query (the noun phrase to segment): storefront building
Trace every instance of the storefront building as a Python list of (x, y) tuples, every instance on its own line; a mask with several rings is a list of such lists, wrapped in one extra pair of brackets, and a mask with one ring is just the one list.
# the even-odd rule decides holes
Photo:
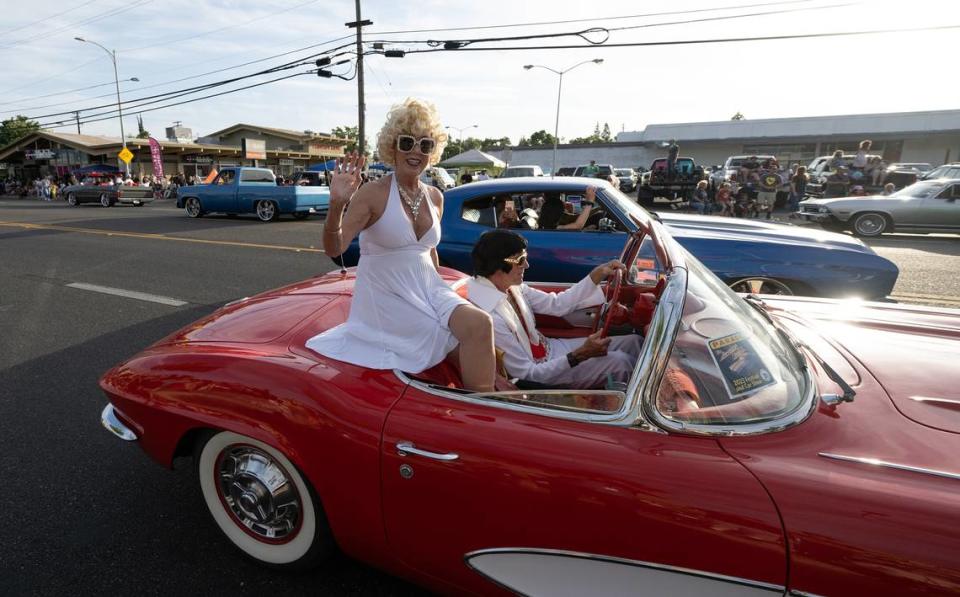
[[(237, 125), (192, 142), (159, 140), (164, 175), (182, 174), (200, 180), (213, 169), (228, 166), (257, 166), (270, 168), (277, 174), (289, 175), (312, 164), (344, 155), (344, 148), (349, 140), (316, 133), (304, 133), (244, 125)], [(0, 179), (8, 177), (29, 180), (48, 175), (64, 176), (77, 168), (91, 164), (108, 164), (124, 167), (117, 157), (123, 146), (118, 138), (40, 130), (0, 149)], [(132, 138), (125, 143), (134, 156), (130, 163), (130, 173), (135, 176), (149, 176), (155, 174), (149, 140)], [(257, 154), (244, 151), (245, 140), (250, 140), (250, 147), (262, 141), (266, 150)]]

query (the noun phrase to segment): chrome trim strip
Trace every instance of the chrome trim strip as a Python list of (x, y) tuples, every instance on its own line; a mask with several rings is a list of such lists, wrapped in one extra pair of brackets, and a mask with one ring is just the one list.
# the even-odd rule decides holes
[(936, 397), (918, 396), (911, 396), (910, 400), (922, 403), (933, 403), (960, 407), (960, 400), (949, 399)]
[(940, 477), (956, 480), (960, 480), (960, 473), (955, 473), (937, 470), (884, 461), (875, 458), (857, 457), (821, 452), (817, 454), (822, 457), (848, 462), (871, 465)]
[(115, 412), (114, 406), (108, 403), (101, 413), (101, 423), (105, 428), (119, 438), (125, 441), (135, 441), (138, 439), (136, 434), (119, 420)]
[(571, 551), (568, 550), (512, 547), (504, 548), (490, 548), (473, 551), (464, 555), (464, 561), (472, 569), (486, 577), (484, 573), (478, 570), (471, 564), (470, 560), (478, 556), (490, 554), (508, 554), (512, 553), (521, 554), (548, 555), (585, 559), (642, 567), (689, 575), (741, 585), (781, 592), (785, 592), (785, 586), (687, 568), (610, 556)]

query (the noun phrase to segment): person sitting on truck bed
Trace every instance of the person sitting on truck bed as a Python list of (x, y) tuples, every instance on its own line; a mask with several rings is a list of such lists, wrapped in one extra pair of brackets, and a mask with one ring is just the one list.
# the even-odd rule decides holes
[(760, 167), (757, 156), (753, 155), (741, 163), (739, 170), (740, 178), (745, 182), (749, 181), (752, 173)]

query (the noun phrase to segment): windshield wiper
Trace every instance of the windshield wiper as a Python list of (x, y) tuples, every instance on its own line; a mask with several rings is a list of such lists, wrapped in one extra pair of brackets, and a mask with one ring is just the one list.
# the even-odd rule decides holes
[(856, 395), (855, 390), (823, 359), (808, 345), (797, 338), (776, 321), (767, 310), (766, 303), (756, 295), (750, 294), (744, 297), (745, 301), (753, 307), (772, 325), (779, 335), (794, 351), (802, 367), (806, 369), (806, 361), (800, 349), (804, 348), (824, 371), (830, 379), (838, 385), (844, 393), (839, 396), (832, 394), (822, 394), (821, 398), (827, 405), (835, 405), (841, 402), (852, 402)]

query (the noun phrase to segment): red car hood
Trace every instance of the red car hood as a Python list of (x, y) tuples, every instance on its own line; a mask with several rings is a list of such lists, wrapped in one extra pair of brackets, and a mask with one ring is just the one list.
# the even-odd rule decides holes
[[(918, 423), (945, 431), (960, 433), (960, 325), (960, 310), (876, 303), (847, 302), (795, 297), (785, 298), (764, 297), (770, 306), (800, 317), (815, 327), (818, 332), (845, 348), (883, 387), (900, 413)], [(825, 359), (836, 368), (831, 358)]]

